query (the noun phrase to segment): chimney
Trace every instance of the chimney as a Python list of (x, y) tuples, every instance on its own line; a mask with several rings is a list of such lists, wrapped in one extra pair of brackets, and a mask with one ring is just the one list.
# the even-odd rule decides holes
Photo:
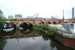
[(74, 8), (72, 8), (72, 19), (74, 19)]
[(63, 15), (62, 24), (64, 24), (64, 11), (63, 9), (63, 13), (62, 17)]

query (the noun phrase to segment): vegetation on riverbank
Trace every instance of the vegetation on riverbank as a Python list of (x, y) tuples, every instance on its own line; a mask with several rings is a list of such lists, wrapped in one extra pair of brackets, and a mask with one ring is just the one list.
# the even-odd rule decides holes
[(4, 24), (5, 22), (6, 24), (6, 19), (3, 15), (3, 13), (0, 9), (0, 33), (2, 31), (2, 27)]
[(49, 26), (45, 24), (46, 25), (42, 24), (40, 25), (34, 25), (33, 27), (33, 31), (43, 36), (50, 37), (54, 37), (57, 33), (58, 35), (58, 29), (54, 27)]
[(2, 32), (3, 26), (6, 22), (6, 20), (2, 18), (0, 18), (0, 35), (4, 34), (5, 35), (7, 33)]

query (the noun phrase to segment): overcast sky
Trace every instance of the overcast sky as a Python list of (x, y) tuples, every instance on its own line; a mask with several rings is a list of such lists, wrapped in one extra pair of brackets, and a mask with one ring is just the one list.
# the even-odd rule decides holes
[(44, 17), (49, 18), (51, 16), (58, 16), (58, 18), (62, 18), (63, 10), (64, 8), (64, 12), (65, 18), (71, 18), (72, 14), (71, 16), (71, 8), (74, 7), (75, 7), (75, 0), (0, 0), (0, 8), (3, 12), (6, 17), (9, 15), (13, 15), (14, 16), (16, 14), (21, 14), (24, 16), (22, 17), (32, 16), (33, 14), (37, 14), (38, 12), (39, 16), (40, 17)]

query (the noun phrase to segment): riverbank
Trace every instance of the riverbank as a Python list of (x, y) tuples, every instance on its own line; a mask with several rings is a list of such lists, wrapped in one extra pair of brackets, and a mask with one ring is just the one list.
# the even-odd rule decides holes
[(61, 34), (57, 34), (59, 35), (55, 36), (54, 40), (61, 44), (62, 45), (68, 48), (72, 48), (72, 50), (75, 50), (75, 42), (74, 44), (75, 40), (75, 39), (70, 38), (62, 36)]
[(16, 33), (12, 35), (0, 36), (0, 38), (17, 38), (28, 37), (35, 37), (40, 36), (40, 35), (36, 33), (31, 32), (29, 33), (23, 33), (25, 34), (21, 33)]

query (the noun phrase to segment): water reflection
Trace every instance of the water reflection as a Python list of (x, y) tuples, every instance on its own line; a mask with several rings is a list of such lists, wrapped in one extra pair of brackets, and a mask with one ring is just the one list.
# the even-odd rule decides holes
[(38, 36), (40, 37), (32, 37), (22, 38), (18, 38), (8, 39), (0, 38), (0, 50), (73, 50), (70, 48), (68, 48), (62, 45), (58, 42), (54, 40), (51, 38), (50, 38), (47, 40), (48, 39), (44, 40), (42, 36)]
[(0, 50), (4, 50), (3, 49), (5, 46), (6, 42), (5, 38), (1, 38), (0, 36)]
[(49, 43), (51, 41), (48, 40), (46, 41), (42, 39), (44, 38), (40, 37), (30, 37), (26, 38), (21, 38), (15, 39), (17, 38), (12, 39), (8, 39), (6, 40), (7, 42), (5, 48), (4, 46), (4, 50), (45, 50), (43, 49), (47, 50), (50, 50)]

